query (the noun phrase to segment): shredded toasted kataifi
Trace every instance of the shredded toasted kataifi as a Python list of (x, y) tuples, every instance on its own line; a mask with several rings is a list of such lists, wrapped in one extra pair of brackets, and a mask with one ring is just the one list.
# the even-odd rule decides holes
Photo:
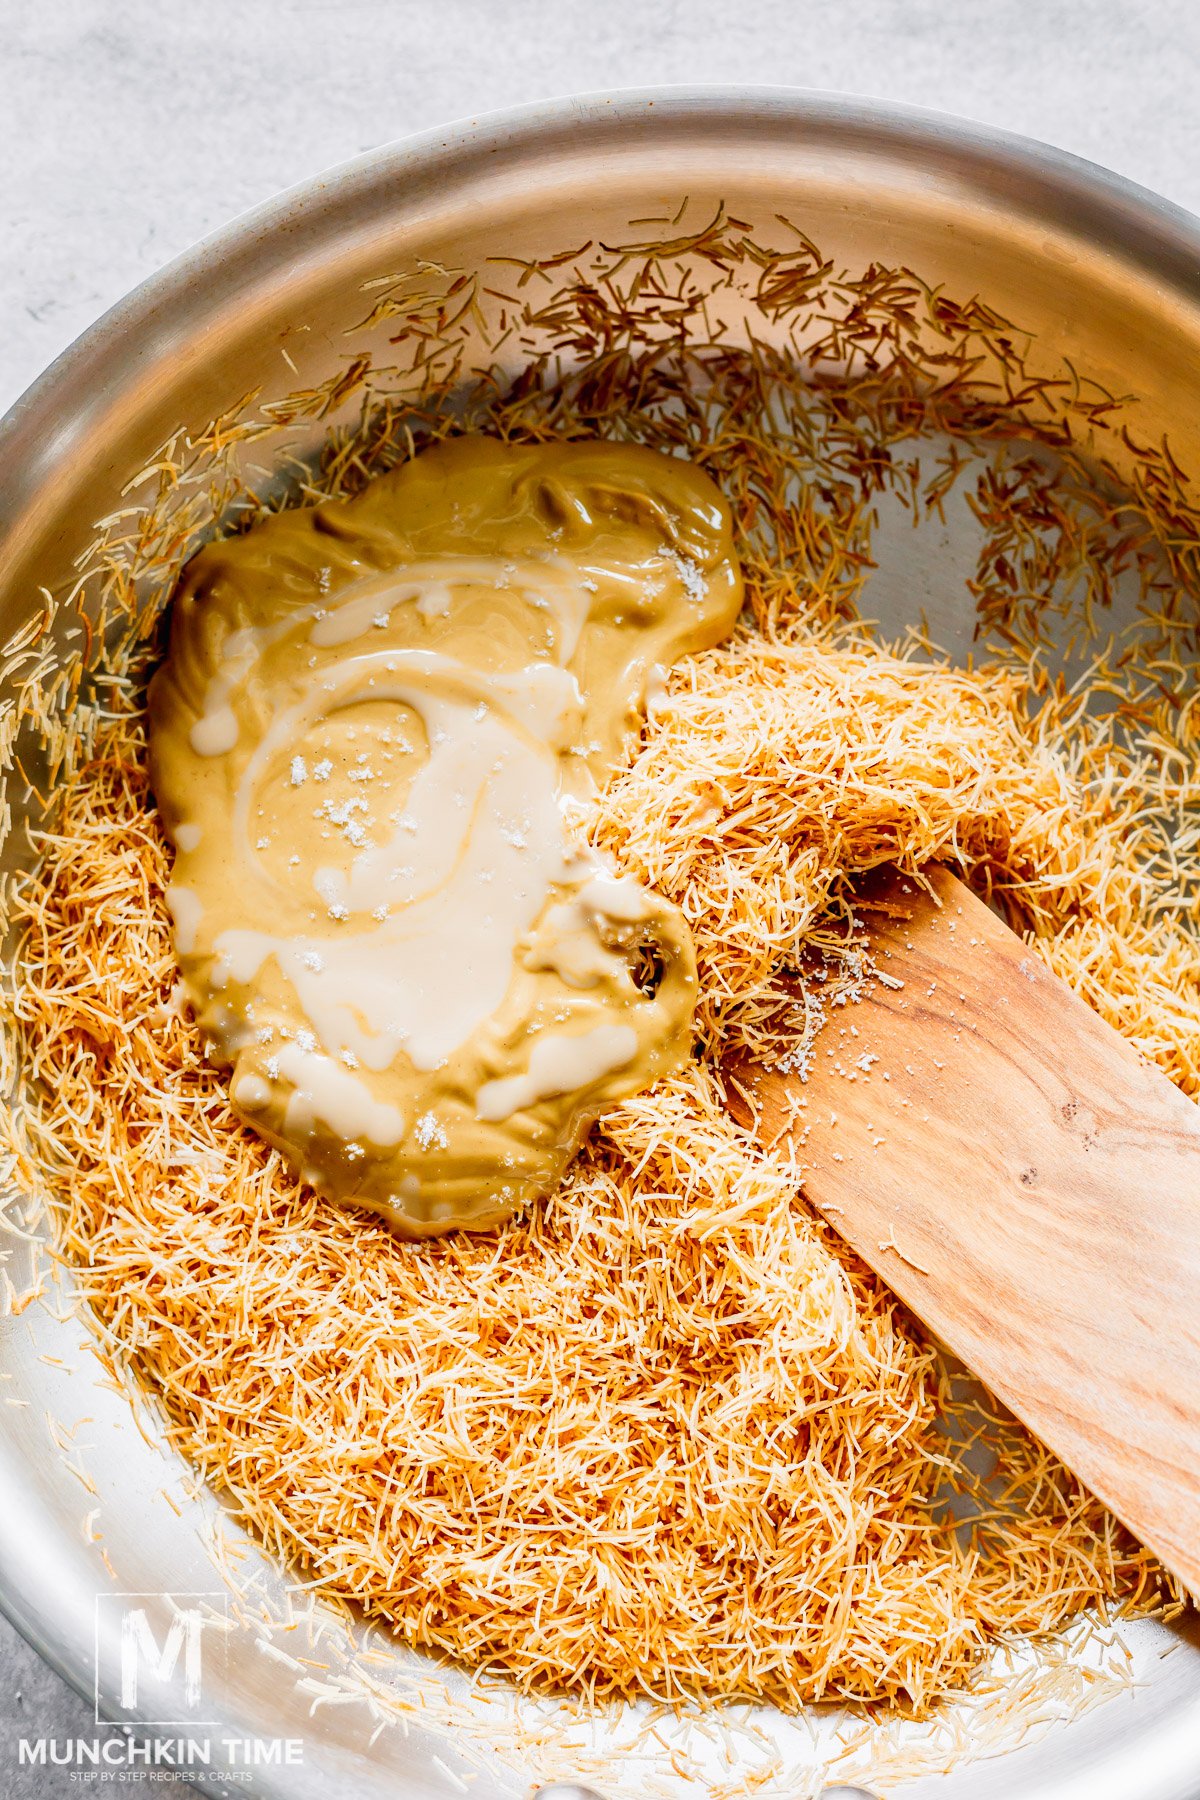
[[(593, 807), (591, 839), (686, 909), (702, 976), (694, 1060), (679, 1074), (603, 1117), (560, 1189), (501, 1231), (410, 1245), (306, 1188), (234, 1114), (180, 996), (163, 894), (171, 860), (147, 785), (142, 691), (153, 653), (140, 627), (55, 763), (62, 794), (33, 876), (11, 899), (22, 941), (11, 1028), (37, 1097), (7, 1129), (26, 1182), (53, 1196), (59, 1239), (116, 1361), (160, 1396), (173, 1442), (314, 1590), (354, 1601), (412, 1643), (532, 1686), (614, 1698), (760, 1697), (788, 1709), (833, 1698), (927, 1712), (1011, 1635), (1055, 1633), (1093, 1605), (1146, 1609), (1169, 1603), (1170, 1588), (1151, 1557), (1018, 1425), (975, 1409), (915, 1321), (809, 1208), (785, 1156), (761, 1151), (727, 1116), (719, 1061), (733, 1045), (797, 1069), (832, 996), (852, 1004), (857, 977), (847, 878), (878, 863), (947, 861), (1008, 914), (1044, 960), (1193, 1097), (1200, 1093), (1200, 950), (1196, 928), (1199, 711), (1186, 632), (1150, 557), (1158, 515), (1095, 512), (1071, 460), (1022, 462), (1002, 413), (906, 377), (907, 424), (877, 373), (821, 388), (762, 350), (697, 359), (653, 339), (670, 300), (659, 255), (625, 250), (605, 295), (568, 284), (521, 324), (554, 339), (515, 388), (480, 382), (472, 411), (406, 413), (377, 396), (295, 494), (343, 493), (462, 422), (507, 436), (612, 433), (695, 455), (732, 497), (749, 585), (748, 613), (731, 641), (676, 668), (631, 760)], [(886, 489), (928, 515), (970, 481), (984, 537), (976, 594), (992, 645), (979, 667), (952, 667), (926, 644), (884, 647), (849, 616), (869, 559), (869, 500)], [(189, 542), (178, 445), (156, 471), (157, 497), (99, 565), (120, 601), (119, 543), (155, 546), (147, 567), (175, 570)], [(1047, 604), (1083, 570), (1077, 630), (1092, 644), (1082, 671), (1051, 675), (1040, 632)], [(1109, 643), (1090, 620), (1121, 557), (1142, 569), (1142, 637)], [(919, 477), (885, 450), (930, 421), (959, 435)], [(783, 307), (796, 263), (761, 272), (762, 305)], [(910, 287), (881, 290), (878, 270), (865, 279), (871, 305), (912, 306)], [(562, 380), (554, 358), (570, 343), (584, 371)], [(988, 1447), (986, 1479), (963, 1446), (978, 1431)], [(245, 487), (234, 494), (239, 524), (261, 507)], [(976, 312), (961, 340), (996, 325)], [(815, 959), (822, 979), (797, 995)]]

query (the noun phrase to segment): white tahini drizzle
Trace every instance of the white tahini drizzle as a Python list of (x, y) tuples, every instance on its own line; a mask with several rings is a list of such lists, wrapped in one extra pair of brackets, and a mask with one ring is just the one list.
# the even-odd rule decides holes
[[(625, 924), (643, 917), (646, 897), (636, 881), (616, 879), (568, 843), (561, 786), (561, 755), (578, 734), (583, 702), (569, 662), (588, 617), (596, 584), (587, 569), (553, 556), (501, 563), (488, 557), (443, 558), (357, 581), (332, 606), (306, 605), (285, 623), (230, 633), (191, 738), (197, 753), (222, 756), (237, 745), (236, 690), (268, 645), (309, 620), (308, 641), (325, 655), (291, 687), (292, 702), (278, 712), (246, 761), (234, 793), (233, 828), (244, 859), (256, 855), (257, 796), (278, 763), (308, 769), (298, 750), (312, 730), (347, 708), (384, 700), (412, 709), (424, 727), (428, 749), (400, 810), (376, 817), (365, 796), (352, 824), (361, 846), (348, 865), (311, 864), (311, 932), (235, 928), (217, 935), (218, 980), (249, 984), (273, 958), (311, 1024), (314, 1049), (288, 1043), (273, 1068), (294, 1086), (286, 1127), (304, 1132), (318, 1120), (346, 1138), (392, 1145), (406, 1129), (398, 1110), (378, 1104), (352, 1067), (383, 1071), (402, 1050), (418, 1070), (438, 1069), (500, 1007), (513, 977), (521, 941), (543, 914), (552, 888), (573, 896), (550, 911), (545, 952), (526, 967), (558, 967), (571, 985), (590, 986), (608, 953), (599, 940), (598, 922)], [(498, 588), (545, 617), (553, 662), (543, 652), (516, 669), (488, 672), (440, 648), (372, 647), (362, 642), (402, 604), (414, 603), (426, 619), (443, 620), (466, 592)], [(630, 1027), (612, 1025), (576, 1036), (544, 1032), (534, 1040), (527, 1074), (483, 1085), (478, 1117), (497, 1120), (542, 1098), (588, 1086), (633, 1058), (638, 1042)], [(199, 921), (186, 889), (171, 898), (180, 950), (195, 940)], [(253, 1083), (244, 1096), (248, 1111), (264, 1102)]]
[(578, 1035), (544, 1032), (534, 1040), (526, 1073), (494, 1080), (481, 1085), (476, 1098), (476, 1113), (481, 1120), (498, 1121), (551, 1096), (584, 1089), (631, 1061), (638, 1049), (637, 1033), (627, 1025), (600, 1025)]

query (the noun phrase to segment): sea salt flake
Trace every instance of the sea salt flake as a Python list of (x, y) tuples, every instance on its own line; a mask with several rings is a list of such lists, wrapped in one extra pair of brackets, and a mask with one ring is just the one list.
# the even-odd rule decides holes
[(435, 1147), (445, 1150), (448, 1146), (448, 1139), (434, 1111), (428, 1111), (417, 1120), (415, 1130), (418, 1143), (423, 1151)]

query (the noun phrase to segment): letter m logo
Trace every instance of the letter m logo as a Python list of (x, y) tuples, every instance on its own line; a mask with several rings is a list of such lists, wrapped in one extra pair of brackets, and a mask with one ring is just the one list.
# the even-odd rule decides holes
[(140, 1674), (143, 1668), (154, 1673), (160, 1682), (169, 1682), (182, 1658), (184, 1702), (188, 1709), (197, 1708), (201, 1697), (201, 1640), (204, 1620), (200, 1609), (192, 1607), (179, 1611), (171, 1622), (161, 1646), (156, 1639), (144, 1608), (130, 1607), (124, 1611), (121, 1623), (120, 1668), (121, 1673), (120, 1700), (123, 1711), (135, 1712), (138, 1706)]
[(96, 1723), (195, 1726), (217, 1723), (199, 1716), (203, 1706), (216, 1706), (225, 1683), (227, 1649), (228, 1593), (103, 1593), (97, 1596), (95, 1615)]

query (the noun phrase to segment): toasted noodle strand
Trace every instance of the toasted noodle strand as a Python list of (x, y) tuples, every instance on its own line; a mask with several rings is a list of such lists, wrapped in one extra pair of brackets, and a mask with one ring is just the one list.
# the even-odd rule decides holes
[[(853, 993), (845, 877), (880, 862), (946, 859), (1005, 910), (1047, 962), (1192, 1097), (1200, 1096), (1200, 946), (1196, 924), (1200, 708), (1187, 638), (1152, 562), (1150, 529), (1104, 518), (1079, 491), (1077, 469), (995, 448), (1014, 433), (957, 391), (959, 434), (917, 486), (888, 448), (952, 410), (906, 374), (907, 415), (882, 377), (814, 390), (766, 355), (695, 357), (646, 346), (672, 301), (661, 254), (624, 255), (606, 296), (568, 286), (524, 320), (584, 357), (584, 374), (560, 381), (549, 353), (505, 396), (481, 386), (469, 423), (507, 436), (610, 433), (697, 455), (736, 506), (751, 607), (734, 639), (677, 667), (630, 763), (595, 805), (591, 838), (686, 909), (702, 971), (695, 1061), (678, 1076), (606, 1115), (559, 1190), (502, 1231), (413, 1244), (307, 1190), (233, 1114), (178, 994), (163, 892), (171, 862), (146, 785), (142, 645), (106, 684), (32, 878), (15, 901), (22, 938), (14, 1053), (41, 1083), (15, 1144), (25, 1181), (56, 1196), (59, 1237), (116, 1358), (162, 1397), (172, 1439), (280, 1558), (425, 1648), (591, 1696), (757, 1696), (791, 1709), (819, 1698), (898, 1703), (921, 1714), (958, 1687), (1004, 1634), (1053, 1632), (1096, 1601), (1142, 1610), (1171, 1603), (1159, 1568), (1047, 1452), (1005, 1417), (988, 1422), (989, 1481), (969, 1472), (955, 1444), (966, 1427), (946, 1365), (900, 1304), (807, 1207), (785, 1162), (761, 1153), (726, 1116), (713, 1059), (733, 1039), (769, 1060), (793, 1058), (814, 1017), (779, 980), (821, 953), (826, 997)], [(871, 497), (903, 486), (924, 516), (970, 480), (984, 543), (977, 594), (996, 647), (982, 668), (954, 669), (927, 649), (885, 650), (847, 618), (869, 559)], [(1076, 615), (1103, 608), (1118, 564), (1142, 569), (1143, 638), (1094, 648), (1079, 681), (1046, 674), (1040, 600), (1077, 581)], [(346, 492), (411, 452), (410, 417), (383, 401), (332, 443), (301, 495)], [(762, 273), (764, 307), (808, 304), (796, 257)], [(419, 442), (459, 427), (432, 405), (413, 426)]]

